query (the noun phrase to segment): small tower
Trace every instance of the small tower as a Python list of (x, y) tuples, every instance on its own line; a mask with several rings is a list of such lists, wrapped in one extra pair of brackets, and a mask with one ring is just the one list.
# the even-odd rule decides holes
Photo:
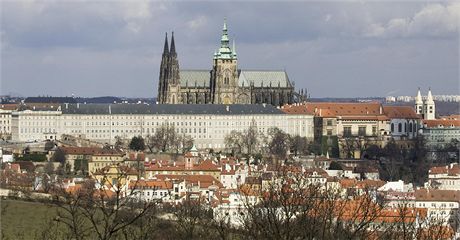
[(416, 98), (415, 99), (415, 110), (417, 114), (422, 115), (423, 115), (423, 110), (424, 112), (423, 106), (423, 102), (420, 90), (420, 89), (419, 87)]
[(435, 119), (435, 104), (431, 91), (431, 89), (429, 89), (427, 97), (425, 101), (425, 106), (424, 119), (428, 120), (432, 120)]

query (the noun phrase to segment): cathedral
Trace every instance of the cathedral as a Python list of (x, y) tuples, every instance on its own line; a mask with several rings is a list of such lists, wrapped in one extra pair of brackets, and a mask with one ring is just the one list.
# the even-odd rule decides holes
[(294, 84), (290, 81), (286, 72), (282, 70), (264, 70), (260, 71), (239, 69), (237, 63), (237, 55), (234, 40), (231, 48), (228, 34), (227, 25), (225, 21), (224, 22), (220, 48), (214, 53), (213, 60), (213, 66), (211, 70), (180, 70), (179, 63), (175, 46), (174, 33), (172, 34), (170, 47), (166, 34), (160, 69), (157, 102), (161, 104), (259, 104), (264, 103), (279, 106), (296, 102), (300, 102), (306, 99), (306, 91), (302, 90), (298, 94), (294, 90)]

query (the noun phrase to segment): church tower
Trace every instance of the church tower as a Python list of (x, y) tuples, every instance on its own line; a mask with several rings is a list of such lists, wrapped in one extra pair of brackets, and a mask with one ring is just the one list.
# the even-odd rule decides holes
[(428, 120), (432, 120), (435, 119), (435, 104), (431, 91), (431, 89), (429, 89), (427, 97), (425, 101), (425, 106), (424, 119)]
[(158, 94), (157, 99), (158, 103), (163, 104), (175, 104), (180, 102), (180, 86), (179, 69), (179, 65), (177, 55), (175, 48), (174, 33), (172, 33), (171, 41), (171, 45), (169, 49), (167, 34), (166, 32), (164, 48), (161, 61), (160, 68), (160, 74), (158, 88)]
[(233, 45), (233, 49), (230, 48), (226, 20), (224, 19), (223, 31), (221, 39), (221, 45), (218, 51), (214, 53), (213, 64), (213, 68), (211, 73), (212, 77), (210, 87), (211, 85), (211, 93), (212, 99), (211, 99), (214, 104), (232, 104), (237, 102), (238, 90), (237, 56)]
[(169, 64), (168, 74), (169, 78), (168, 89), (168, 95), (166, 101), (166, 103), (172, 104), (176, 104), (180, 102), (180, 85), (179, 68), (179, 64), (175, 47), (174, 32), (172, 32), (171, 43), (171, 45), (169, 53), (169, 61), (168, 66)]
[(420, 89), (419, 87), (416, 98), (415, 99), (415, 108), (416, 114), (423, 115), (423, 110), (424, 112), (423, 106), (423, 102), (420, 90)]
[(168, 81), (168, 70), (169, 54), (169, 50), (167, 34), (166, 32), (164, 47), (162, 58), (160, 66), (160, 70), (158, 87), (157, 102), (161, 104), (165, 103), (166, 101), (165, 99), (167, 95)]

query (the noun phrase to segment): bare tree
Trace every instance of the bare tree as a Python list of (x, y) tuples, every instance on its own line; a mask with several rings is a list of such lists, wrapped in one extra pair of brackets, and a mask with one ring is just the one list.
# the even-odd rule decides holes
[(247, 153), (251, 156), (254, 152), (259, 143), (259, 134), (257, 126), (257, 122), (253, 119), (248, 129), (244, 131), (243, 136), (244, 136), (243, 140), (243, 144), (246, 149), (247, 149)]
[(114, 176), (104, 175), (101, 181), (87, 180), (77, 191), (69, 192), (62, 188), (56, 191), (54, 204), (59, 207), (57, 220), (72, 237), (74, 239), (111, 239), (122, 236), (125, 230), (136, 225), (133, 224), (155, 209), (155, 202), (138, 201), (135, 194), (136, 182), (133, 187), (128, 188), (128, 173), (122, 169)]
[(228, 149), (232, 152), (233, 155), (238, 155), (242, 153), (243, 145), (243, 137), (242, 133), (235, 130), (233, 130), (228, 134), (226, 135), (224, 141), (227, 148)]

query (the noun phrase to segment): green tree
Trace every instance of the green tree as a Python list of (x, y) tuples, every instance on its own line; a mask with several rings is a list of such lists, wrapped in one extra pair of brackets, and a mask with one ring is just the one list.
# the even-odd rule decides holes
[(290, 145), (290, 149), (292, 153), (297, 156), (297, 155), (302, 154), (307, 154), (308, 152), (308, 142), (306, 137), (301, 137), (298, 135), (297, 135), (293, 137), (290, 137), (290, 142), (289, 140)]
[(63, 165), (64, 165), (66, 161), (66, 157), (65, 152), (62, 148), (58, 147), (54, 153), (52, 157), (52, 159), (54, 162), (58, 162), (62, 164)]
[(279, 159), (285, 159), (289, 148), (289, 136), (283, 131), (277, 128), (273, 128), (269, 129), (269, 135), (271, 138), (271, 140), (269, 144), (270, 153), (275, 156)]
[(130, 149), (133, 150), (137, 151), (141, 151), (145, 150), (145, 144), (144, 139), (140, 136), (134, 136), (131, 140), (129, 146)]

